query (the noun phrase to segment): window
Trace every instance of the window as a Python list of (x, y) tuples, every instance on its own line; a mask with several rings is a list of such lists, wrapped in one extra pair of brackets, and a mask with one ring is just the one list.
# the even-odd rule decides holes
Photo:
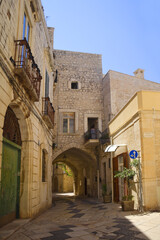
[(74, 133), (75, 131), (75, 114), (73, 113), (63, 113), (63, 133)]
[(46, 70), (45, 83), (45, 97), (49, 97), (49, 76), (47, 71)]
[(42, 182), (46, 182), (46, 153), (44, 149), (42, 151)]
[(30, 25), (27, 18), (25, 13), (24, 12), (23, 26), (23, 33), (22, 38), (24, 39), (25, 37), (28, 42), (29, 42), (30, 30)]
[(71, 89), (78, 89), (78, 82), (71, 82)]

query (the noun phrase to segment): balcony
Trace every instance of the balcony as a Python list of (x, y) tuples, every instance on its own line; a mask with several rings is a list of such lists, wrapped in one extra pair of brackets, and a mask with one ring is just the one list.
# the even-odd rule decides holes
[(101, 136), (101, 132), (97, 129), (90, 129), (92, 130), (88, 130), (84, 135), (85, 142), (85, 146), (88, 148), (91, 148), (97, 146), (99, 144), (99, 140)]
[(13, 63), (15, 68), (14, 71), (15, 73), (18, 77), (20, 82), (23, 86), (29, 96), (31, 100), (35, 101), (39, 101), (40, 92), (40, 88), (42, 76), (41, 77), (40, 71), (36, 63), (35, 63), (33, 55), (32, 55), (30, 47), (26, 39), (22, 40), (16, 40), (15, 43), (15, 52), (14, 61), (12, 58), (10, 59)]
[(53, 129), (54, 127), (54, 112), (55, 112), (49, 97), (45, 97), (43, 98), (42, 99), (42, 112), (43, 118), (47, 124), (50, 129)]
[(84, 135), (85, 143), (84, 143), (87, 148), (89, 148), (96, 147), (99, 143), (101, 144), (105, 144), (110, 142), (108, 131), (108, 129), (107, 129), (102, 132), (101, 132), (97, 129), (91, 129), (91, 130), (86, 132)]

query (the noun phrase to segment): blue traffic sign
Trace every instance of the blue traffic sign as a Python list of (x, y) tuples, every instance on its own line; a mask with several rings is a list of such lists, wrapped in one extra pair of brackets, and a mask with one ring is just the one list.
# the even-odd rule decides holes
[(138, 152), (136, 150), (132, 150), (132, 152), (131, 150), (129, 154), (130, 158), (134, 159), (138, 157)]

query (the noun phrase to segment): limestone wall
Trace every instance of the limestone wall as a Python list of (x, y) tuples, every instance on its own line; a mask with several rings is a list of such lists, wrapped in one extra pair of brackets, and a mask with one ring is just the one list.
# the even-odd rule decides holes
[[(160, 180), (159, 168), (160, 164), (159, 155), (160, 157), (160, 146), (159, 142), (160, 130), (160, 108), (158, 103), (160, 99), (160, 93), (157, 91), (141, 91), (136, 94), (138, 101), (138, 105), (137, 114), (130, 116), (131, 112), (128, 108), (129, 104), (127, 104), (121, 112), (113, 119), (109, 125), (111, 131), (111, 135), (113, 140), (113, 144), (126, 144), (127, 147), (125, 151), (129, 153), (132, 149), (138, 151), (141, 163), (142, 175), (142, 185), (143, 205), (145, 209), (154, 210), (159, 210), (160, 206), (159, 184)], [(126, 114), (125, 110), (128, 111), (129, 121), (125, 116), (126, 121), (124, 119), (123, 125), (114, 125), (114, 121), (120, 122), (121, 114)], [(113, 154), (116, 156), (120, 154), (121, 147)], [(133, 188), (133, 194), (137, 204), (137, 199), (136, 195), (135, 188)], [(133, 103), (135, 98), (132, 98)]]
[[(55, 93), (55, 97), (54, 106), (57, 111), (56, 117), (56, 121), (58, 128), (58, 148), (61, 144), (65, 144), (73, 142), (78, 142), (82, 146), (84, 142), (83, 136), (88, 126), (85, 127), (85, 117), (87, 114), (94, 117), (99, 117), (100, 121), (102, 125), (103, 113), (103, 106), (102, 85), (102, 70), (101, 55), (83, 53), (64, 51), (58, 50), (54, 50), (55, 56), (55, 66), (58, 71), (58, 81), (57, 88)], [(76, 120), (75, 125), (75, 134), (62, 134), (62, 124), (60, 116), (62, 112), (74, 112)], [(77, 81), (79, 85), (79, 89), (71, 89), (71, 82), (75, 82)]]
[[(54, 164), (53, 173), (53, 185), (52, 183), (53, 188), (53, 192), (66, 193), (73, 192), (73, 187), (74, 179), (72, 173), (71, 175), (71, 169), (68, 166), (64, 165), (62, 167), (62, 163), (58, 164), (56, 164), (56, 167)], [(67, 171), (68, 172), (66, 173), (65, 168), (66, 168)], [(68, 173), (70, 173), (69, 175), (67, 174)]]
[(105, 123), (107, 126), (107, 121), (111, 120), (120, 110), (130, 99), (137, 91), (144, 90), (160, 90), (160, 84), (150, 81), (144, 79), (137, 76), (133, 76), (118, 72), (110, 70), (108, 72), (103, 79), (103, 85), (104, 105)]
[[(101, 55), (66, 51), (60, 50), (54, 50), (55, 58), (55, 66), (58, 71), (58, 81), (54, 95), (54, 107), (56, 110), (56, 126), (55, 131), (57, 148), (55, 150), (53, 154), (54, 159), (58, 157), (57, 152), (61, 154), (75, 146), (78, 149), (84, 150), (82, 156), (77, 150), (77, 155), (73, 156), (71, 154), (70, 159), (74, 159), (70, 163), (74, 165), (78, 172), (76, 183), (77, 193), (84, 195), (84, 187), (86, 183), (87, 194), (96, 195), (95, 187), (96, 167), (97, 169), (96, 157), (94, 153), (94, 149), (85, 149), (84, 133), (88, 131), (88, 118), (97, 118), (97, 128), (102, 132), (103, 110), (102, 81), (102, 64)], [(63, 133), (63, 113), (75, 113), (75, 129), (74, 133)], [(78, 82), (78, 89), (72, 89), (71, 86), (72, 82)], [(86, 169), (87, 180), (85, 180), (85, 176), (83, 172), (83, 168)], [(69, 156), (69, 153), (65, 155)]]
[[(33, 11), (30, 5), (30, 1), (24, 0), (9, 0), (7, 1), (0, 1), (0, 84), (0, 163), (0, 183), (1, 181), (2, 153), (3, 127), (5, 114), (8, 106), (11, 107), (19, 121), (22, 140), (21, 163), (21, 167), (20, 178), (21, 182), (20, 191), (20, 217), (31, 217), (38, 213), (42, 210), (50, 206), (52, 201), (51, 191), (52, 165), (52, 151), (53, 131), (49, 129), (47, 124), (42, 117), (42, 99), (45, 95), (45, 75), (47, 70), (49, 77), (49, 96), (52, 102), (53, 98), (53, 81), (54, 63), (52, 51), (52, 47), (47, 28), (40, 0), (33, 2), (35, 10)], [(14, 72), (14, 64), (10, 60), (10, 56), (14, 61), (15, 45), (15, 40), (22, 40), (23, 24), (24, 13), (26, 14), (26, 18), (30, 25), (30, 30), (29, 45), (34, 59), (40, 70), (42, 77), (39, 102), (32, 101), (22, 83), (22, 79), (17, 77)], [(45, 182), (42, 182), (42, 150), (44, 149), (46, 153), (46, 178)]]
[[(141, 154), (141, 140), (140, 125), (140, 121), (138, 116), (133, 119), (130, 119), (130, 120), (127, 124), (123, 126), (124, 127), (113, 136), (113, 144), (126, 144), (126, 149), (124, 150), (121, 146), (113, 155), (113, 157), (117, 156), (123, 153), (123, 152), (127, 152), (129, 155), (129, 153), (131, 150), (135, 150), (139, 152), (140, 156)], [(138, 190), (137, 185), (131, 187), (133, 188), (132, 194), (134, 197), (135, 204), (135, 208), (139, 207), (138, 206), (138, 201), (137, 194)], [(128, 155), (128, 159), (129, 162), (133, 160), (131, 158), (130, 160)], [(111, 153), (109, 153), (108, 154), (111, 158)], [(136, 181), (136, 177), (134, 180)]]

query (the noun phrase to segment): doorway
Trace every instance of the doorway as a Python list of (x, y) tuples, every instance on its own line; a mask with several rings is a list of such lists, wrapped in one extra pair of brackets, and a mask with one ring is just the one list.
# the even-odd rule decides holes
[(85, 187), (84, 185), (85, 188), (85, 197), (87, 194), (87, 178), (85, 176), (84, 183)]
[(20, 173), (21, 151), (21, 138), (19, 125), (16, 116), (10, 107), (8, 107), (5, 117), (4, 125), (3, 130), (2, 156), (1, 182), (0, 195), (0, 226), (2, 226), (7, 223), (13, 220), (14, 219), (19, 217), (19, 208), (20, 178)]

